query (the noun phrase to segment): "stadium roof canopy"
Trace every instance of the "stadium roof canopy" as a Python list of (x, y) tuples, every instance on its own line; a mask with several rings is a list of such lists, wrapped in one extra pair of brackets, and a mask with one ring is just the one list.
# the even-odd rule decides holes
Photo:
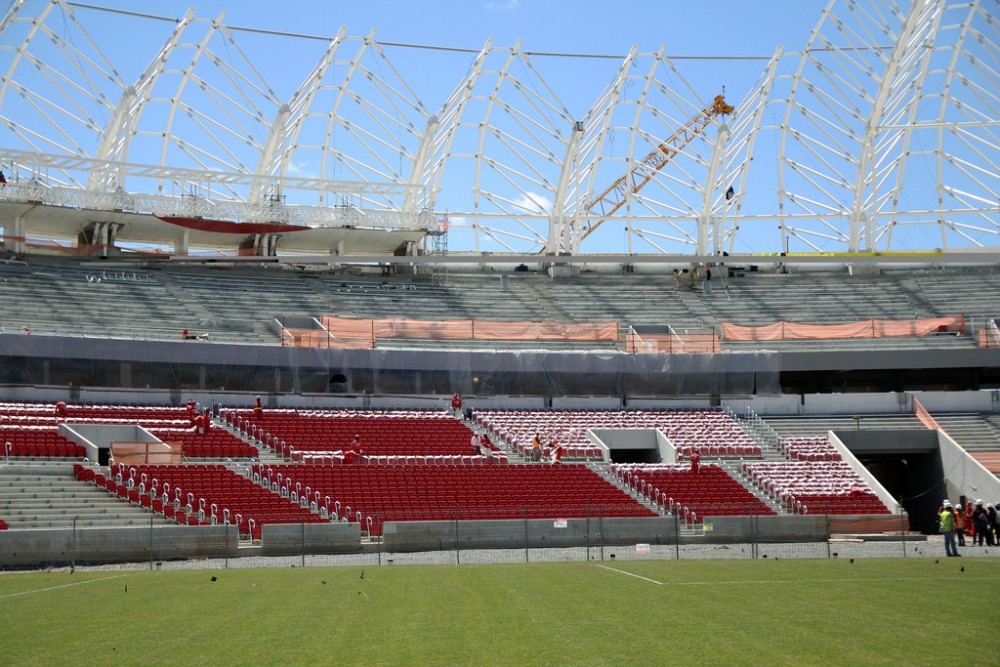
[[(134, 244), (184, 253), (202, 250), (351, 255), (443, 252), (583, 255), (601, 253), (708, 256), (725, 252), (874, 252), (989, 249), (1000, 245), (1000, 29), (995, 0), (831, 1), (801, 47), (752, 59), (760, 74), (724, 92), (734, 111), (706, 113), (722, 90), (706, 90), (705, 62), (637, 48), (619, 56), (552, 54), (486, 42), (478, 51), (379, 42), (375, 34), (316, 36), (226, 24), (225, 16), (155, 16), (58, 0), (15, 0), (0, 24), (0, 165), (7, 177), (0, 217), (5, 237)], [(451, 80), (447, 95), (418, 89), (416, 72), (430, 68)], [(567, 87), (592, 86), (589, 106), (571, 109), (563, 100)], [(110, 49), (124, 32), (142, 34), (146, 52)], [(267, 62), (276, 49), (294, 54), (277, 73)]]

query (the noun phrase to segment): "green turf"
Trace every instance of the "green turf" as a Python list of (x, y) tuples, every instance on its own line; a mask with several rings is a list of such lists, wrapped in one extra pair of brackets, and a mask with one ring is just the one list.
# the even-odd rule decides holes
[[(0, 665), (567, 665), (997, 665), (1000, 646), (996, 631), (1000, 617), (1000, 559), (881, 559), (857, 560), (666, 561), (438, 566), (391, 566), (361, 567), (76, 573), (16, 573), (0, 575)], [(947, 627), (988, 629), (981, 639), (961, 639)]]

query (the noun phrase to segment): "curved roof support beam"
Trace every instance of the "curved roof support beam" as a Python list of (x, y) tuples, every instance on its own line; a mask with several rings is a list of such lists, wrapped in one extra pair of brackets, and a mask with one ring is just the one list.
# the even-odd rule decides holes
[(474, 226), (476, 233), (475, 252), (481, 252), (480, 243), (479, 212), (483, 189), (482, 184), (482, 176), (485, 145), (491, 116), (496, 106), (500, 91), (519, 52), (522, 40), (518, 39), (510, 51), (502, 67), (497, 73), (496, 81), (491, 92), (488, 97), (482, 120), (479, 125), (478, 140), (475, 153), (476, 158), (473, 187)]
[[(171, 54), (178, 45), (182, 34), (194, 17), (194, 8), (189, 8), (182, 19), (177, 23), (171, 35), (135, 84), (126, 88), (103, 132), (94, 156), (98, 160), (116, 161), (121, 165), (127, 164), (129, 143), (139, 119), (158, 78), (162, 74)], [(110, 191), (117, 187), (124, 187), (125, 171), (119, 167), (115, 169), (96, 168), (89, 173), (86, 189), (97, 191)]]
[[(587, 215), (586, 204), (594, 199), (596, 166), (603, 154), (604, 147), (609, 144), (606, 140), (608, 134), (611, 130), (614, 112), (621, 97), (622, 90), (629, 79), (629, 71), (637, 56), (637, 46), (633, 44), (611, 83), (586, 115), (583, 122), (585, 128), (598, 128), (585, 139), (584, 146), (577, 149), (577, 154), (585, 152), (590, 146), (594, 147), (593, 155), (588, 164), (583, 165), (583, 172), (588, 188), (582, 192), (578, 191), (576, 200), (570, 208), (577, 216)], [(556, 253), (568, 251), (571, 247), (572, 221), (563, 224), (553, 244), (551, 229), (547, 248), (553, 248)]]
[[(909, 104), (909, 112), (906, 124), (911, 129), (919, 120), (918, 114), (929, 69), (934, 46), (934, 36), (939, 28), (942, 12), (938, 10), (932, 20), (932, 24), (919, 48), (924, 52), (920, 64), (919, 74), (914, 77), (914, 92)], [(892, 240), (897, 221), (897, 213), (900, 194), (903, 190), (907, 164), (913, 132), (909, 129), (905, 129), (896, 171), (895, 184), (892, 189), (890, 217), (884, 235), (886, 239), (885, 249), (893, 248)], [(947, 76), (950, 82), (955, 62), (954, 57), (961, 51), (960, 47), (968, 27), (968, 20), (963, 26), (963, 34), (954, 50), (953, 59)], [(942, 225), (942, 248), (947, 249), (947, 236)], [(936, 181), (936, 191), (940, 193), (940, 177)], [(943, 99), (947, 99), (948, 87), (946, 83)], [(939, 141), (937, 153), (940, 161), (941, 145)]]
[(562, 237), (567, 228), (566, 203), (567, 193), (572, 172), (576, 168), (580, 150), (580, 140), (584, 132), (584, 124), (581, 120), (574, 123), (568, 143), (553, 198), (553, 208), (549, 217), (549, 228), (546, 248), (551, 249), (554, 253), (558, 254)]
[[(724, 121), (719, 126), (706, 178), (701, 211), (697, 223), (697, 231), (696, 254), (702, 256), (718, 252), (721, 248), (718, 236), (718, 229), (713, 230), (715, 217), (712, 213), (712, 204), (717, 190), (719, 167), (723, 163), (730, 134), (729, 126)], [(709, 247), (710, 236), (714, 247), (710, 253)]]
[[(38, 17), (32, 20), (32, 26), (21, 44), (17, 49), (5, 75), (0, 80), (0, 109), (2, 107), (5, 96), (17, 67), (27, 51), (30, 44), (37, 34), (48, 15), (57, 4), (63, 5), (63, 3), (52, 2), (43, 9)], [(18, 0), (6, 13), (0, 26), (0, 34), (5, 34), (7, 28), (24, 6), (27, 0)], [(65, 10), (70, 11), (65, 6)]]
[(789, 228), (786, 224), (785, 202), (787, 195), (785, 179), (785, 171), (788, 167), (788, 146), (792, 123), (792, 112), (796, 105), (796, 95), (801, 85), (808, 85), (803, 83), (803, 73), (817, 42), (822, 46), (819, 36), (820, 31), (824, 24), (831, 16), (833, 6), (836, 0), (831, 0), (825, 8), (817, 25), (810, 34), (807, 44), (801, 55), (795, 72), (791, 77), (791, 87), (786, 103), (785, 113), (781, 126), (779, 150), (777, 155), (778, 169), (778, 214), (781, 236), (782, 249), (787, 252), (789, 247)]
[[(323, 55), (292, 96), (288, 103), (280, 106), (276, 117), (272, 123), (269, 135), (265, 141), (256, 172), (259, 176), (285, 178), (291, 165), (292, 156), (309, 111), (329, 69), (334, 62), (337, 49), (346, 37), (346, 28), (342, 27), (331, 41)], [(255, 182), (250, 192), (250, 201), (263, 201), (268, 187), (266, 180)], [(275, 195), (280, 196), (279, 186), (275, 185)]]
[(438, 114), (440, 134), (434, 138), (435, 159), (428, 166), (428, 171), (422, 174), (422, 181), (429, 184), (427, 195), (426, 207), (435, 210), (437, 196), (441, 190), (441, 183), (447, 160), (451, 154), (451, 149), (465, 110), (472, 96), (476, 81), (482, 73), (486, 59), (492, 49), (492, 38), (489, 38), (476, 57), (462, 80), (442, 107), (442, 111)]
[[(962, 55), (964, 43), (968, 36), (972, 21), (978, 8), (978, 3), (973, 3), (970, 7), (968, 16), (962, 25), (960, 37), (954, 46), (951, 60), (948, 67), (943, 89), (940, 94), (941, 98), (939, 115), (938, 119), (941, 124), (937, 129), (937, 149), (935, 157), (936, 185), (936, 193), (939, 210), (944, 210), (944, 164), (945, 156), (943, 148), (946, 116), (958, 62)], [(948, 251), (948, 227), (942, 214), (939, 219), (941, 238), (941, 250)]]
[[(739, 219), (743, 204), (743, 195), (747, 190), (747, 185), (751, 170), (750, 165), (754, 157), (757, 139), (760, 134), (776, 78), (777, 67), (783, 56), (783, 45), (778, 45), (772, 58), (766, 67), (762, 83), (754, 96), (757, 101), (753, 112), (752, 119), (746, 132), (746, 152), (742, 157), (743, 163), (739, 169), (739, 183), (734, 188), (734, 218)], [(729, 211), (728, 202), (723, 199), (719, 216), (720, 224), (724, 228)], [(733, 252), (736, 234), (734, 228), (728, 238), (729, 244), (728, 252)], [(713, 239), (716, 251), (725, 250), (722, 245), (723, 239)], [(751, 108), (749, 104), (744, 104), (743, 108)], [(734, 132), (738, 137), (740, 132)]]
[(411, 174), (408, 182), (412, 187), (407, 189), (403, 202), (402, 212), (414, 213), (420, 205), (423, 174), (430, 172), (433, 155), (434, 138), (440, 124), (437, 115), (433, 115), (428, 118), (426, 126), (418, 145)]
[[(640, 122), (643, 111), (646, 107), (650, 91), (655, 79), (655, 73), (665, 55), (665, 44), (661, 44), (660, 48), (656, 53), (646, 77), (643, 88), (635, 105), (635, 113), (629, 140), (627, 169), (628, 173), (634, 170), (637, 161), (636, 150), (636, 142), (638, 138), (638, 130), (641, 126)], [(629, 231), (626, 235), (627, 241), (627, 252), (632, 254), (632, 246), (631, 221), (626, 218), (626, 226)], [(584, 235), (578, 235), (572, 241), (573, 253), (577, 254)], [(634, 192), (626, 192), (624, 198), (625, 206), (632, 199)], [(586, 230), (588, 234), (590, 229)]]
[(287, 141), (288, 121), (291, 115), (291, 107), (287, 104), (282, 104), (272, 122), (268, 136), (263, 144), (255, 175), (263, 177), (255, 180), (249, 191), (248, 202), (264, 204), (269, 201), (280, 201), (281, 195), (280, 185), (268, 183), (269, 177), (273, 177), (273, 169)]
[[(328, 114), (326, 133), (322, 143), (326, 150), (322, 150), (320, 169), (321, 176), (326, 179), (336, 179), (337, 173), (328, 174), (327, 171), (331, 153), (336, 154), (336, 128), (338, 121), (338, 115), (340, 107), (345, 98), (345, 90), (349, 89), (350, 83), (353, 77), (358, 70), (362, 59), (373, 41), (375, 33), (373, 28), (365, 38), (351, 63), (348, 71), (341, 82), (337, 82), (337, 91), (333, 107)], [(330, 44), (332, 49), (327, 51), (327, 57), (332, 58), (334, 45)], [(338, 202), (326, 202), (331, 205)], [(332, 161), (336, 166), (336, 158)]]
[[(594, 157), (595, 164), (603, 157), (603, 148), (607, 143), (605, 139), (611, 128), (615, 110), (622, 101), (621, 92), (624, 86), (629, 80), (629, 70), (634, 65), (637, 55), (637, 47), (633, 45), (618, 72), (614, 87), (614, 95), (605, 115), (605, 123), (599, 134), (599, 151)], [(641, 93), (634, 103), (636, 107), (627, 152), (626, 174), (634, 168), (635, 145), (639, 123), (656, 71), (665, 50), (665, 44), (661, 44), (644, 79), (644, 85)], [(597, 184), (598, 170), (593, 168), (590, 174), (587, 189), (581, 202), (581, 209), (576, 212), (578, 220), (594, 214), (586, 206), (598, 197), (598, 187), (605, 188)], [(566, 231), (567, 238), (564, 243), (573, 254), (577, 254), (583, 238), (592, 228), (593, 223), (588, 219), (585, 224), (579, 226), (571, 225)], [(628, 252), (631, 252), (631, 234), (628, 234)]]
[[(880, 125), (886, 112), (889, 98), (896, 90), (903, 61), (913, 54), (913, 38), (917, 35), (922, 23), (926, 23), (928, 7), (937, 4), (937, 0), (919, 0), (912, 5), (901, 27), (879, 82), (865, 127), (858, 154), (858, 166), (855, 178), (849, 214), (849, 252), (876, 251), (876, 223), (879, 215), (875, 193), (878, 182), (878, 168), (879, 158), (876, 144), (880, 131)], [(870, 202), (871, 207), (866, 206), (866, 201)]]
[[(160, 160), (161, 165), (167, 165), (167, 152), (171, 141), (173, 125), (184, 89), (191, 79), (194, 69), (201, 57), (206, 51), (211, 38), (220, 27), (227, 12), (223, 11), (211, 24), (211, 28), (206, 33), (196, 49), (189, 64), (184, 71), (176, 91), (172, 96), (172, 100), (164, 132)], [(160, 192), (164, 189), (162, 178), (158, 185)], [(162, 68), (158, 73), (162, 73)]]

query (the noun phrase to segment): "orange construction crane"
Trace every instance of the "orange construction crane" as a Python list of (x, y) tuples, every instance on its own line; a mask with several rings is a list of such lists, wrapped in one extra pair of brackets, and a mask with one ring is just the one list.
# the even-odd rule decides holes
[[(593, 232), (606, 219), (612, 215), (627, 202), (629, 197), (639, 191), (652, 179), (653, 175), (659, 171), (703, 130), (716, 115), (728, 115), (734, 111), (734, 107), (726, 103), (723, 95), (717, 95), (711, 104), (691, 118), (688, 123), (659, 145), (655, 150), (588, 204), (585, 210), (597, 217), (578, 223), (586, 226), (579, 238), (580, 242)], [(578, 222), (572, 219), (569, 224), (570, 229), (575, 228)], [(548, 247), (543, 247), (540, 253), (544, 254)]]

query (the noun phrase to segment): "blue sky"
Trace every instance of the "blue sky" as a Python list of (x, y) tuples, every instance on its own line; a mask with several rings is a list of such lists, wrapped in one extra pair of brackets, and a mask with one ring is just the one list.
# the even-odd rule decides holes
[[(429, 0), (425, 2), (401, 1), (286, 0), (279, 2), (255, 0), (231, 1), (205, 0), (196, 3), (141, 0), (97, 0), (94, 5), (167, 17), (180, 17), (188, 7), (194, 7), (198, 18), (212, 19), (224, 12), (226, 25), (331, 38), (343, 26), (351, 36), (363, 36), (373, 29), (378, 41), (479, 51), (489, 38), (496, 47), (512, 47), (519, 39), (527, 52), (624, 56), (634, 44), (640, 52), (655, 52), (664, 44), (669, 56), (770, 57), (780, 43), (787, 52), (802, 48), (827, 3), (814, 0), (716, 0), (684, 1), (660, 0), (580, 0), (572, 3), (555, 0)], [(725, 85), (738, 96), (754, 82), (763, 65), (761, 61), (708, 60), (683, 63), (688, 80), (713, 91)], [(101, 44), (108, 54), (123, 53), (115, 62), (124, 64), (122, 74), (129, 81), (128, 66), (140, 71), (147, 64), (144, 58), (129, 58), (127, 54), (144, 51), (166, 37), (170, 27), (123, 18), (110, 21), (125, 26), (140, 25), (144, 27)], [(292, 91), (312, 63), (297, 62), (279, 48), (261, 59), (270, 70), (295, 72), (284, 81)], [(447, 95), (457, 80), (428, 69), (422, 81), (411, 81), (429, 106), (438, 101), (434, 94)], [(586, 110), (591, 94), (602, 86), (591, 83), (576, 87), (583, 92), (580, 103)], [(572, 106), (572, 84), (557, 92)], [(472, 57), (450, 56), (451, 61), (464, 67)], [(95, 13), (81, 7), (78, 15), (85, 20)], [(621, 61), (608, 59), (608, 69), (616, 68)], [(687, 71), (704, 71), (704, 76), (688, 76)]]
[[(826, 3), (813, 0), (702, 0), (697, 2), (662, 0), (581, 0), (573, 2), (554, 0), (506, 0), (350, 1), (289, 0), (280, 3), (245, 0), (241, 2), (204, 1), (192, 4), (202, 17), (213, 17), (224, 10), (229, 24), (328, 36), (344, 25), (354, 35), (376, 29), (378, 40), (478, 49), (489, 36), (502, 46), (523, 38), (526, 50), (623, 55), (632, 43), (652, 51), (665, 42), (672, 53), (687, 55), (770, 55), (779, 42), (792, 49), (804, 43)], [(100, 4), (165, 15), (179, 14), (189, 4), (181, 2), (118, 1), (106, 0)]]

